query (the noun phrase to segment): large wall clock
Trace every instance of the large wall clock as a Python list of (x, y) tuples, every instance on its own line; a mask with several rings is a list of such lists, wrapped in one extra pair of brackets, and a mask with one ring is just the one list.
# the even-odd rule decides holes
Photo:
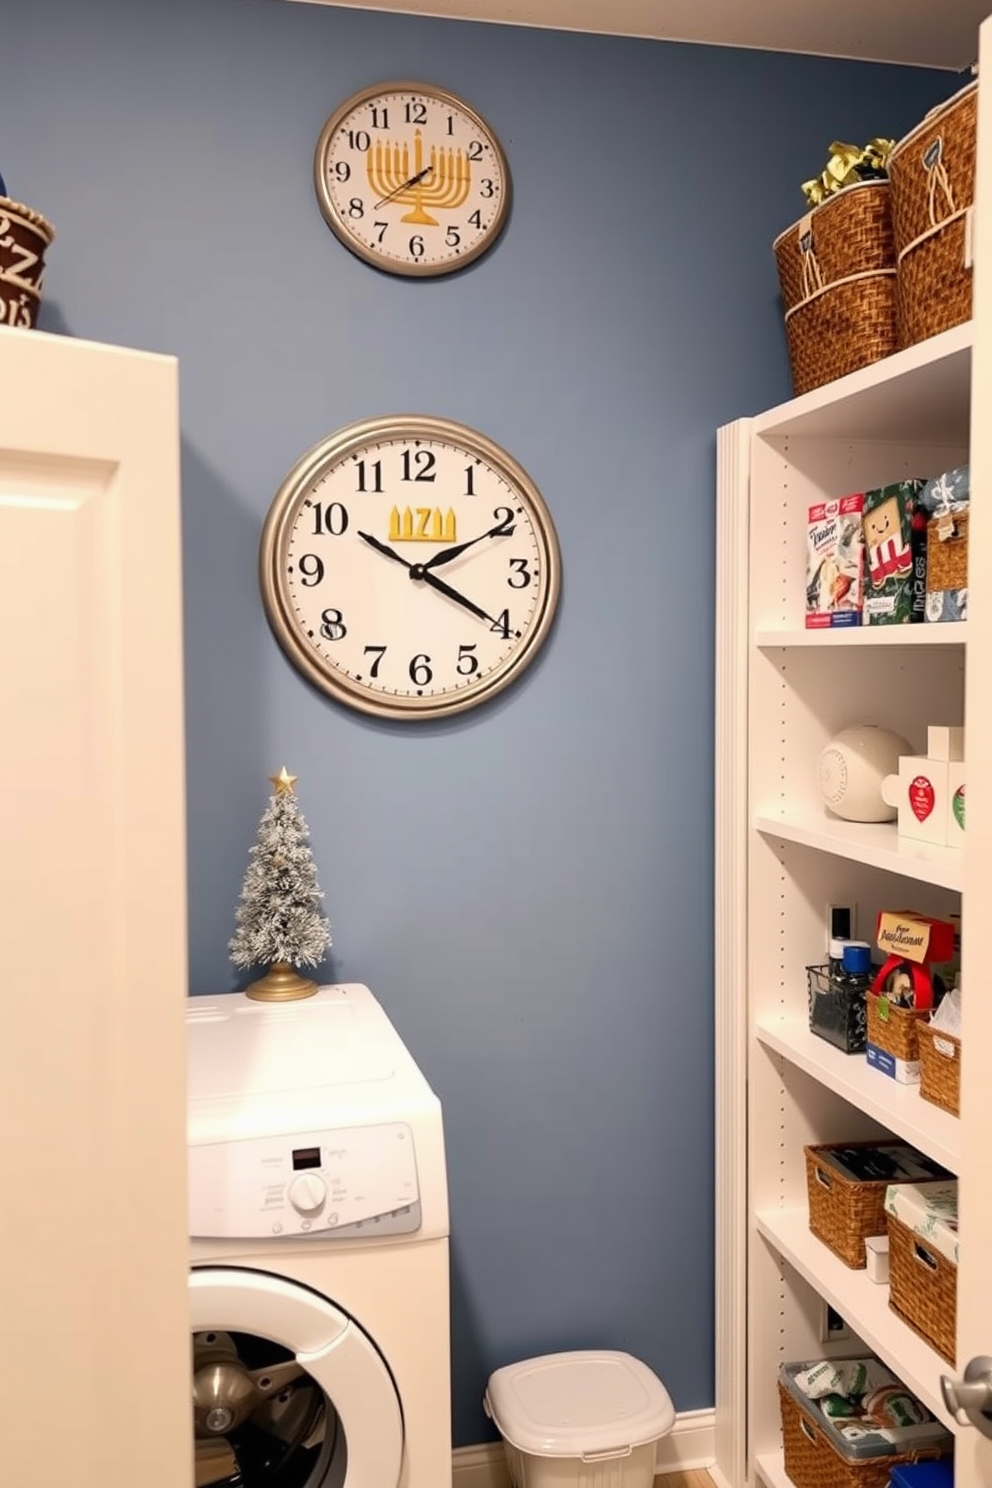
[(366, 420), (341, 429), (309, 449), (287, 474), (268, 511), (260, 544), (260, 581), (264, 605), (275, 636), (295, 666), (312, 682), (338, 700), (367, 713), (411, 720), (449, 715), (484, 702), (509, 684), (533, 659), (549, 632), (560, 591), (560, 556), (553, 520), (537, 487), (518, 462), (486, 436), (450, 420), (413, 415)]
[(397, 82), (371, 86), (351, 96), (326, 120), (315, 150), (314, 175), (317, 198), (326, 221), (344, 245), (365, 261), (394, 274), (418, 276), (440, 275), (459, 269), (484, 253), (503, 230), (510, 204), (510, 177), (505, 155), (492, 128), (465, 102), (446, 90), (419, 83)]

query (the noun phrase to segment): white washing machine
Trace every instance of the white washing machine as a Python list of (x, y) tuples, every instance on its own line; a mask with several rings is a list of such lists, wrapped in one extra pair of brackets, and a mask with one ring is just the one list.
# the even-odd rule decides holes
[(441, 1105), (368, 987), (351, 984), (323, 987), (307, 1001), (257, 1003), (240, 994), (190, 999), (187, 1015), (189, 1100), (190, 1306), (193, 1341), (193, 1395), (197, 1488), (451, 1488), (448, 1213)]

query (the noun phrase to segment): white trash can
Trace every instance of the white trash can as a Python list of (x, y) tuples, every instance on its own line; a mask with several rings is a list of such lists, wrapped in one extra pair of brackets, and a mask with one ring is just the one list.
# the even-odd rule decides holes
[(512, 1488), (653, 1488), (658, 1441), (672, 1429), (676, 1413), (664, 1385), (644, 1363), (627, 1353), (612, 1351), (574, 1351), (535, 1357), (498, 1369), (489, 1379), (483, 1405), (502, 1436)]

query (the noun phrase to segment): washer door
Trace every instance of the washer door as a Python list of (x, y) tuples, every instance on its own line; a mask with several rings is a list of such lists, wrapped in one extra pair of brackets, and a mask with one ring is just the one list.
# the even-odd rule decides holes
[(190, 1271), (189, 1293), (193, 1349), (193, 1389), (197, 1488), (397, 1488), (402, 1464), (403, 1426), (400, 1404), (391, 1375), (372, 1342), (356, 1323), (322, 1296), (285, 1278), (236, 1267), (203, 1267)]

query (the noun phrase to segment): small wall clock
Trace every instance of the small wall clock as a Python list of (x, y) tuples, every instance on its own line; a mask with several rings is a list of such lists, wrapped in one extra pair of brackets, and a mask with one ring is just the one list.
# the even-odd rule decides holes
[(391, 273), (414, 276), (439, 275), (455, 271), (476, 259), (491, 246), (505, 225), (510, 203), (510, 177), (505, 155), (493, 130), (475, 110), (449, 91), (420, 83), (396, 82), (375, 85), (350, 96), (327, 120), (317, 142), (314, 163), (315, 188), (323, 216), (343, 244), (363, 260)]
[(552, 518), (537, 487), (516, 460), (487, 437), (450, 420), (412, 415), (365, 420), (337, 431), (305, 453), (288, 474), (272, 502), (262, 533), (259, 562), (261, 592), (269, 623), (290, 660), (314, 684), (343, 703), (377, 716), (410, 719), (446, 716), (476, 706), (502, 690), (532, 661), (549, 632), (560, 590), (560, 554)]

